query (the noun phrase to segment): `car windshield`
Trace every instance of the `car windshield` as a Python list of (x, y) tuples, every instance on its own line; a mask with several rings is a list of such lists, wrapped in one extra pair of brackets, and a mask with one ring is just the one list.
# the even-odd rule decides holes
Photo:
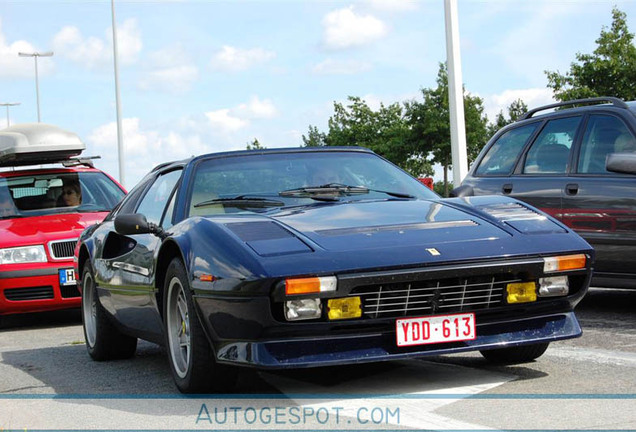
[(110, 211), (123, 197), (125, 193), (119, 186), (103, 173), (97, 172), (79, 172), (34, 173), (30, 172), (23, 175), (12, 175), (0, 179), (0, 218), (5, 219), (10, 218), (36, 216), (62, 213), (93, 212)]
[(267, 211), (278, 208), (334, 201), (350, 201), (386, 199), (438, 199), (437, 195), (400, 169), (374, 154), (359, 152), (314, 152), (305, 151), (294, 153), (266, 153), (232, 156), (202, 160), (196, 167), (193, 180), (189, 215), (209, 215), (237, 211)]

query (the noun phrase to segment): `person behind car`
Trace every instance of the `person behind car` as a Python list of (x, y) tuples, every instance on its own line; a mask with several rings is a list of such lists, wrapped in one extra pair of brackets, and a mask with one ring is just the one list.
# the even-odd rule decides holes
[(6, 187), (0, 187), (0, 218), (16, 215), (17, 214), (17, 210), (15, 206), (14, 202), (9, 191)]
[(63, 206), (77, 206), (81, 204), (82, 198), (81, 189), (80, 185), (78, 181), (72, 180), (64, 183), (63, 187), (62, 198)]

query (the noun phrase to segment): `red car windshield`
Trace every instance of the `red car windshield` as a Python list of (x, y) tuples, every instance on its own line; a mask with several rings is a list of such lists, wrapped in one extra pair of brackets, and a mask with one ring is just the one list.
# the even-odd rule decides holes
[(107, 176), (100, 172), (61, 172), (59, 173), (26, 173), (22, 176), (13, 176), (0, 179), (0, 218), (4, 219), (16, 217), (23, 217), (74, 212), (95, 212), (110, 211), (121, 199), (125, 194), (121, 188)]

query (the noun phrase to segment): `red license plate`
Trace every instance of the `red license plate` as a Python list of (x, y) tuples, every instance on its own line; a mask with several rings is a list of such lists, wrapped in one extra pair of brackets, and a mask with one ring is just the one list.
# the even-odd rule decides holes
[(476, 338), (475, 325), (475, 317), (474, 313), (443, 315), (403, 319), (396, 320), (396, 334), (397, 346), (410, 346), (437, 343), (452, 342), (468, 340), (472, 340)]

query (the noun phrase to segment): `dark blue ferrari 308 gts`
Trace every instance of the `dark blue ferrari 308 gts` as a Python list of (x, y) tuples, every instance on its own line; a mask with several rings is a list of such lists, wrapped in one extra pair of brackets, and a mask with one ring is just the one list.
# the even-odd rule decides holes
[(89, 355), (96, 360), (132, 357), (139, 338), (166, 345), (175, 382), (182, 392), (224, 391), (232, 387), (238, 366), (262, 368), (296, 368), (378, 361), (478, 350), (490, 361), (509, 363), (529, 362), (543, 354), (550, 342), (579, 336), (582, 331), (572, 310), (588, 290), (594, 250), (569, 228), (524, 203), (503, 197), (440, 198), (409, 175), (371, 151), (360, 148), (302, 148), (243, 151), (205, 155), (158, 166), (142, 180), (103, 222), (84, 231), (76, 249), (76, 272), (80, 276), (84, 329)]

